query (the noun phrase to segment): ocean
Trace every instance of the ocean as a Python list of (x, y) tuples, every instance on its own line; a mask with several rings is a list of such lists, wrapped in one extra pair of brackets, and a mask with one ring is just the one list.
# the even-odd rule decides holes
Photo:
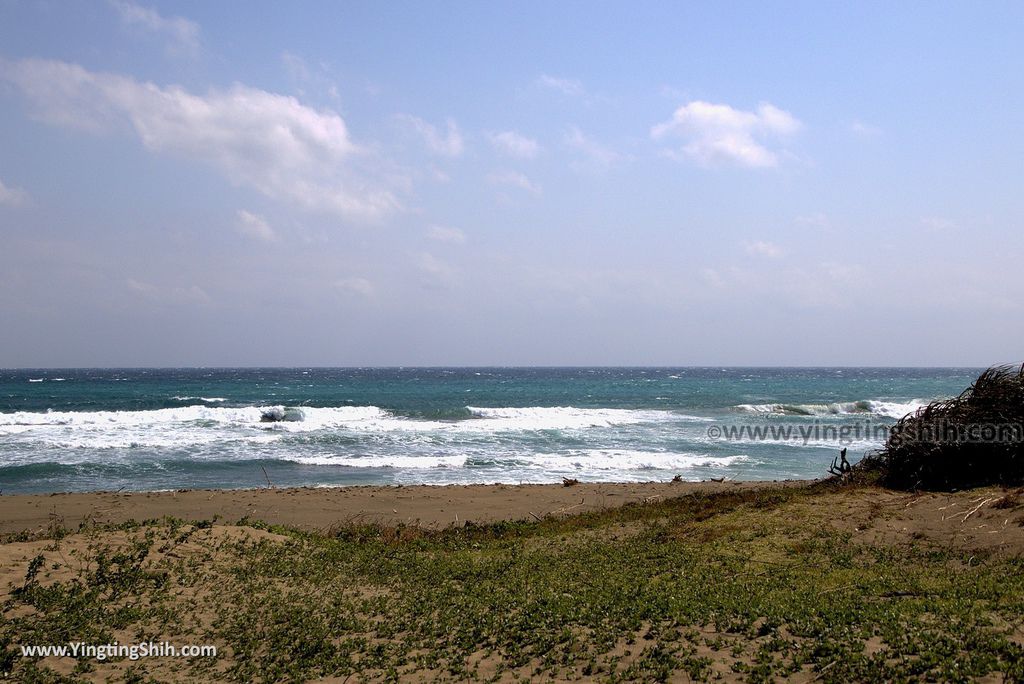
[(4, 493), (201, 488), (312, 486), (560, 482), (564, 478), (601, 482), (729, 479), (744, 480), (807, 479), (823, 477), (843, 446), (853, 462), (884, 444), (885, 430), (900, 417), (935, 399), (954, 396), (970, 385), (980, 368), (600, 368), (349, 368), (0, 370), (0, 491)]

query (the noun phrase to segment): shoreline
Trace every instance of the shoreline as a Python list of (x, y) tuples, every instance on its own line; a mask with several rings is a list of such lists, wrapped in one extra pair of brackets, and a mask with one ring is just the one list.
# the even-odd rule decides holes
[(320, 531), (347, 524), (415, 525), (436, 528), (463, 525), (468, 521), (480, 523), (541, 518), (594, 511), (634, 503), (654, 501), (698, 492), (711, 492), (768, 487), (809, 485), (820, 480), (753, 481), (729, 481), (719, 482), (581, 483), (567, 487), (562, 484), (376, 485), (241, 489), (196, 489), (142, 492), (121, 492), (107, 491), (0, 495), (0, 534), (41, 533), (55, 526), (76, 529), (81, 523), (112, 524), (172, 517), (187, 520), (208, 520), (216, 518), (226, 523), (249, 519), (311, 531)]

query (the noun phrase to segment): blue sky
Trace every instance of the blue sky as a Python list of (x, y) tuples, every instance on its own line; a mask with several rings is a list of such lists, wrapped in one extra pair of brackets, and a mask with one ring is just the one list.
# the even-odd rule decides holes
[(1024, 8), (1018, 3), (462, 3), (0, 2), (0, 366), (343, 365), (978, 365), (1017, 361), (1024, 331), (1023, 194)]

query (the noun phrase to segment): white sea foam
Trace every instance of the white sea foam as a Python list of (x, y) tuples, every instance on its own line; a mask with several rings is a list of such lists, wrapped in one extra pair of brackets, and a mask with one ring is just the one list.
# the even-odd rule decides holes
[(702, 467), (713, 468), (724, 468), (737, 463), (748, 461), (749, 457), (745, 455), (739, 455), (715, 457), (705, 454), (693, 453), (659, 452), (636, 450), (612, 449), (585, 449), (562, 453), (537, 454), (517, 459), (531, 466), (558, 471), (577, 470), (683, 470)]
[[(644, 428), (708, 420), (702, 417), (681, 415), (668, 411), (562, 407), (488, 408), (470, 407), (471, 418), (447, 421), (421, 420), (399, 416), (374, 406), (306, 407), (262, 406), (232, 407), (194, 405), (182, 407), (133, 411), (101, 411), (87, 412), (59, 411), (0, 413), (0, 434), (25, 445), (33, 444), (62, 449), (169, 449), (235, 443), (265, 444), (294, 434), (296, 439), (346, 439), (369, 440), (373, 445), (385, 439), (389, 447), (400, 450), (421, 445), (452, 447), (462, 452), (470, 445), (490, 444), (493, 434), (503, 439), (519, 440), (521, 435), (547, 431), (601, 431), (621, 426), (639, 425)], [(290, 416), (289, 420), (264, 422), (265, 415)], [(607, 461), (607, 457), (598, 455), (598, 462)]]
[(299, 423), (262, 423), (261, 418), (268, 407), (225, 408), (202, 406), (135, 411), (68, 412), (49, 411), (45, 413), (23, 412), (0, 414), (0, 436), (8, 436), (22, 443), (36, 443), (55, 448), (76, 449), (182, 448), (236, 442), (258, 444), (278, 441), (286, 432), (313, 431), (329, 428), (342, 428), (353, 423), (383, 416), (384, 412), (376, 407), (342, 407), (326, 409), (304, 409), (305, 422)]
[(33, 425), (0, 425), (0, 435), (13, 435), (33, 430)]
[(926, 406), (931, 402), (921, 399), (915, 399), (909, 402), (872, 401), (872, 411), (877, 414), (893, 418), (901, 418), (910, 413), (914, 413), (919, 409)]
[[(373, 406), (348, 406), (344, 407), (301, 407), (296, 410), (301, 414), (301, 420), (291, 420), (260, 424), (262, 428), (292, 432), (312, 432), (320, 430), (344, 428), (354, 430), (372, 429), (376, 425), (384, 425), (400, 421), (383, 409)], [(260, 407), (260, 416), (269, 409), (284, 411), (285, 407)]]
[(480, 418), (462, 424), (471, 429), (547, 430), (570, 429), (662, 422), (697, 418), (675, 414), (668, 411), (595, 408), (556, 407), (488, 408), (467, 406), (468, 411)]
[(43, 382), (44, 378), (32, 378), (28, 379), (28, 382), (33, 383)]
[(166, 430), (162, 431), (146, 430), (125, 430), (114, 432), (103, 430), (89, 430), (75, 433), (71, 435), (43, 435), (40, 440), (47, 446), (66, 449), (124, 449), (147, 448), (178, 448), (217, 444), (226, 445), (235, 443), (256, 444), (267, 444), (281, 439), (281, 435), (271, 434), (229, 435), (209, 431), (191, 430)]
[[(517, 472), (536, 470), (558, 472), (581, 471), (687, 470), (697, 468), (724, 468), (750, 459), (744, 455), (717, 457), (694, 453), (680, 453), (614, 449), (582, 449), (561, 453), (521, 454), (492, 459), (487, 467), (500, 467), (504, 470), (513, 469)], [(472, 465), (473, 457), (468, 455), (439, 456), (435, 455), (413, 456), (388, 455), (376, 456), (358, 456), (322, 454), (313, 456), (291, 455), (280, 456), (284, 460), (309, 465), (341, 466), (363, 468), (427, 469), (436, 468), (462, 468)]]
[[(136, 426), (203, 421), (237, 425), (244, 424), (253, 425), (260, 424), (263, 413), (269, 409), (282, 407), (251, 407), (231, 408), (209, 407), (196, 405), (186, 407), (130, 411), (63, 412), (57, 411), (0, 413), (0, 427), (18, 425), (50, 426), (54, 425), (71, 426), (103, 425), (108, 426)], [(318, 425), (339, 424), (383, 416), (382, 408), (372, 407), (337, 407), (317, 409), (301, 408), (306, 421)]]
[(897, 402), (877, 400), (863, 400), (848, 402), (796, 404), (771, 403), (761, 404), (741, 404), (735, 407), (742, 412), (761, 415), (812, 416), (816, 417), (856, 415), (873, 415), (894, 418), (900, 418), (928, 404), (927, 400), (915, 399), (908, 402)]
[(275, 429), (296, 432), (306, 432), (325, 428), (340, 427), (359, 432), (425, 432), (488, 433), (597, 428), (653, 422), (707, 420), (699, 417), (677, 415), (667, 411), (648, 411), (617, 409), (586, 409), (566, 407), (489, 408), (466, 407), (475, 418), (463, 420), (421, 420), (397, 416), (376, 407), (302, 408), (303, 419), (299, 421), (283, 421), (270, 424)]
[[(274, 422), (262, 422), (263, 415), (270, 412), (285, 412), (286, 406), (257, 406), (233, 408), (193, 405), (184, 407), (131, 411), (99, 411), (91, 412), (61, 411), (0, 413), (0, 430), (13, 426), (139, 426), (204, 422), (239, 426), (244, 425), (291, 431), (308, 431), (333, 427), (346, 427), (359, 430), (403, 430), (424, 431), (447, 430), (488, 432), (510, 430), (516, 431), (573, 429), (646, 423), (685, 422), (704, 422), (710, 418), (677, 414), (670, 411), (558, 407), (493, 408), (466, 407), (475, 418), (456, 421), (420, 420), (397, 416), (376, 406), (294, 407), (289, 411), (301, 413), (302, 420)], [(222, 401), (218, 397), (206, 401)]]
[[(397, 416), (385, 411), (371, 407), (360, 409), (356, 407), (332, 408), (303, 408), (303, 421), (279, 421), (272, 424), (275, 429), (294, 432), (305, 432), (333, 427), (342, 427), (355, 432), (482, 433), (522, 432), (552, 430), (577, 430), (656, 422), (706, 420), (696, 417), (679, 415), (664, 411), (562, 407), (485, 408), (467, 407), (473, 418), (464, 420), (420, 420)], [(339, 417), (338, 410), (347, 411)], [(362, 415), (353, 411), (366, 411)]]
[(280, 459), (307, 465), (342, 466), (360, 468), (432, 469), (439, 468), (456, 468), (466, 466), (467, 456), (367, 456), (353, 457), (345, 455), (317, 455), (311, 456), (285, 455)]
[(193, 401), (197, 400), (209, 403), (218, 403), (227, 401), (226, 398), (215, 397), (183, 396), (176, 396), (178, 395), (172, 397), (172, 399), (180, 401)]
[[(749, 447), (764, 447), (774, 445), (778, 445), (788, 450), (795, 448), (824, 449), (837, 449), (845, 447), (855, 451), (865, 451), (879, 448), (884, 444), (884, 440), (880, 439), (856, 438), (842, 438), (837, 434), (835, 439), (814, 438), (813, 434), (807, 437), (801, 436), (799, 432), (793, 431), (787, 439), (782, 436), (772, 436), (759, 439), (748, 437), (728, 438), (730, 445)], [(702, 444), (722, 444), (721, 438), (700, 435), (689, 437), (695, 442)]]

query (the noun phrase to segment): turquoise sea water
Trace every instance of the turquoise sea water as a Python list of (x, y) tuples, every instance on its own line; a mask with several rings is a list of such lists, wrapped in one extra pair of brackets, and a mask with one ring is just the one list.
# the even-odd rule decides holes
[[(881, 446), (887, 425), (932, 399), (957, 395), (976, 377), (980, 369), (766, 368), (452, 368), (308, 369), (0, 370), (0, 489), (4, 493), (68, 491), (264, 487), (265, 471), (275, 485), (414, 484), (556, 482), (567, 476), (587, 481), (697, 480), (718, 477), (751, 480), (821, 477), (842, 445), (848, 447), (852, 461)], [(268, 415), (289, 420), (266, 422)]]

